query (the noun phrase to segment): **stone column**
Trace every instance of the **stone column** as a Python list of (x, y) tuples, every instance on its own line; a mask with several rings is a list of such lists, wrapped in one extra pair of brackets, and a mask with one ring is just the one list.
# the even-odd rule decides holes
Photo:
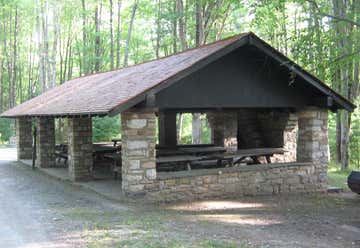
[(122, 122), (122, 189), (127, 194), (143, 194), (154, 187), (156, 176), (155, 142), (156, 121), (156, 117), (153, 109), (131, 109), (121, 114)]
[(177, 143), (177, 132), (176, 117), (176, 113), (174, 112), (160, 112), (158, 115), (158, 121), (159, 129), (158, 127), (159, 133), (159, 145), (161, 146), (172, 147), (176, 147)]
[(91, 117), (75, 117), (68, 119), (68, 160), (69, 168), (68, 166), (69, 174), (71, 180), (76, 181), (87, 180), (91, 178), (91, 174), (90, 171), (93, 165), (92, 144), (92, 121)]
[(327, 165), (329, 160), (328, 128), (328, 114), (326, 109), (322, 109), (313, 107), (310, 107), (298, 112), (298, 125), (299, 131), (298, 135), (297, 158), (298, 162), (314, 162), (323, 164)]
[(284, 159), (283, 162), (295, 162), (297, 159), (297, 140), (298, 122), (298, 118), (296, 114), (290, 113), (287, 119), (287, 120), (283, 133), (284, 144), (283, 146), (286, 151), (283, 156)]
[(286, 111), (272, 110), (267, 111), (261, 111), (257, 114), (257, 118), (259, 125), (259, 129), (264, 147), (282, 147), (287, 151), (283, 154), (274, 154), (272, 157), (272, 162), (296, 162), (297, 142), (297, 130), (298, 122), (297, 115), (293, 113)]
[(237, 150), (237, 132), (238, 120), (238, 116), (236, 112), (212, 112), (207, 114), (208, 121), (212, 130), (212, 141), (215, 145), (224, 147), (233, 150)]
[(55, 133), (54, 118), (38, 117), (36, 120), (37, 136), (36, 143), (37, 141), (36, 150), (36, 165), (42, 168), (55, 167)]
[(211, 135), (212, 143), (217, 146), (223, 146), (224, 144), (224, 120), (223, 116), (221, 112), (209, 112), (208, 114), (207, 112), (207, 117), (209, 124), (211, 128)]
[(16, 121), (16, 136), (17, 154), (17, 158), (18, 160), (23, 159), (31, 159), (32, 157), (32, 119), (30, 118), (17, 118)]
[(236, 151), (238, 147), (238, 138), (237, 140), (238, 132), (238, 113), (236, 112), (225, 112), (224, 115), (224, 147), (230, 150), (234, 150)]

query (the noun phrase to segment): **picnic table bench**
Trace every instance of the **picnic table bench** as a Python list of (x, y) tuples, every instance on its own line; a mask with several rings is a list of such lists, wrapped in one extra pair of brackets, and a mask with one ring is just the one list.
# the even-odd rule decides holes
[(156, 158), (156, 162), (159, 167), (164, 169), (169, 168), (165, 166), (169, 164), (181, 164), (185, 165), (187, 170), (191, 170), (191, 162), (196, 161), (198, 161), (202, 159), (203, 158), (199, 156), (185, 155), (174, 155), (172, 156), (165, 156)]
[(61, 159), (64, 159), (64, 163), (65, 165), (67, 164), (68, 156), (68, 146), (65, 144), (56, 144), (55, 147), (55, 159), (59, 162), (61, 162)]
[(267, 162), (267, 163), (271, 163), (271, 161), (270, 157), (274, 155), (275, 154), (283, 154), (287, 151), (283, 148), (256, 148), (252, 149), (240, 149), (234, 152), (235, 153), (229, 156), (234, 156), (234, 164), (239, 163), (245, 159), (245, 158), (250, 157), (254, 162), (255, 163), (260, 163), (259, 161), (259, 157), (265, 157)]
[(190, 155), (198, 156), (212, 154), (220, 153), (224, 153), (226, 152), (226, 148), (217, 146), (210, 146), (206, 147), (185, 147), (179, 148), (179, 150)]

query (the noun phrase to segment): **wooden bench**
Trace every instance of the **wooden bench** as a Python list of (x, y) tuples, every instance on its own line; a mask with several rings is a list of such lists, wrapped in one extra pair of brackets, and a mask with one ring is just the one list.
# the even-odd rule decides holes
[(61, 161), (62, 158), (64, 161), (65, 166), (66, 165), (68, 160), (68, 146), (64, 144), (59, 144), (61, 145), (56, 145), (55, 148), (55, 158), (58, 162), (62, 162)]

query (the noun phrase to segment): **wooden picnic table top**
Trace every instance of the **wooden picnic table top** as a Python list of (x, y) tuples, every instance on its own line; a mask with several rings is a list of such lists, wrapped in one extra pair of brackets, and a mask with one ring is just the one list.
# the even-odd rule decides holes
[(196, 155), (203, 155), (217, 153), (222, 153), (226, 152), (226, 148), (222, 147), (214, 146), (210, 146), (208, 147), (193, 147), (179, 148), (179, 150), (189, 154)]
[(182, 155), (186, 155), (186, 152), (180, 150), (175, 148), (176, 149), (159, 149), (156, 151), (156, 155), (159, 157), (166, 156), (171, 156)]
[(286, 152), (287, 151), (283, 148), (254, 148), (252, 149), (240, 149), (234, 152), (232, 155), (239, 156), (247, 157), (254, 156), (267, 156), (275, 154), (282, 154)]
[(120, 148), (119, 147), (115, 147), (111, 144), (104, 144), (94, 143), (93, 146), (93, 153), (99, 154), (102, 153), (113, 153), (117, 152)]
[(156, 160), (156, 162), (160, 164), (165, 163), (173, 163), (184, 162), (188, 162), (197, 161), (202, 159), (203, 158), (199, 156), (183, 155), (176, 155), (174, 156), (166, 156), (158, 157)]
[(167, 148), (157, 149), (157, 157), (168, 156), (187, 155), (191, 155), (196, 156), (212, 154), (217, 153), (222, 153), (226, 152), (226, 149), (222, 147), (208, 146), (203, 146), (199, 147), (183, 147)]

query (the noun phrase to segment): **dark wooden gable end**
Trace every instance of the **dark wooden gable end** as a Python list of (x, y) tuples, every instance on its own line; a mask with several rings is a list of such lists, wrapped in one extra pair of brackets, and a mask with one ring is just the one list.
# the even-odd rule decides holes
[(303, 70), (298, 66), (255, 36), (256, 40), (250, 38), (248, 43), (237, 48), (198, 70), (196, 70), (167, 87), (155, 93), (154, 105), (160, 109), (167, 110), (188, 111), (212, 109), (243, 108), (291, 108), (295, 109), (307, 106), (316, 106), (328, 108), (334, 111), (342, 107), (352, 112), (355, 106), (344, 99), (314, 77)]

